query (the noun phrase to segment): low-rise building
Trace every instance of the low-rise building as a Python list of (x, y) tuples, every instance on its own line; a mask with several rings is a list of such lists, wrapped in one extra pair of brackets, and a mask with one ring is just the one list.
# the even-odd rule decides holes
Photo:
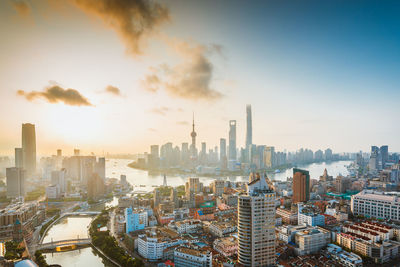
[(60, 187), (57, 185), (51, 185), (46, 187), (46, 197), (49, 199), (56, 199), (60, 198)]
[(175, 246), (180, 244), (187, 243), (187, 240), (183, 240), (178, 233), (170, 229), (164, 227), (162, 228), (153, 228), (148, 230), (143, 234), (139, 235), (137, 239), (138, 253), (143, 257), (151, 261), (156, 261), (162, 259), (164, 250), (169, 247)]
[(297, 255), (303, 255), (315, 253), (327, 245), (331, 240), (331, 233), (327, 230), (320, 227), (309, 227), (309, 228), (295, 233), (295, 244), (298, 246), (294, 249)]
[(219, 237), (223, 237), (229, 234), (230, 233), (235, 232), (237, 229), (236, 223), (230, 222), (214, 222), (210, 224), (209, 229), (210, 233), (215, 236)]
[(226, 257), (229, 257), (234, 255), (237, 254), (238, 247), (237, 240), (235, 237), (231, 236), (227, 237), (224, 237), (216, 239), (213, 243), (213, 248), (221, 254)]
[(277, 208), (276, 211), (276, 216), (282, 218), (282, 222), (288, 224), (297, 225), (298, 223), (298, 216), (297, 212), (294, 212), (291, 210), (279, 208)]
[(196, 232), (198, 229), (202, 228), (202, 224), (200, 220), (194, 220), (188, 219), (183, 221), (173, 222), (169, 223), (168, 227), (178, 232), (179, 234), (192, 233)]
[(35, 227), (39, 225), (44, 221), (45, 217), (45, 210), (39, 208), (39, 203), (35, 202), (29, 203), (20, 203), (12, 204), (8, 206), (4, 209), (0, 210), (0, 241), (6, 241), (12, 239), (21, 239), (23, 236), (28, 242), (32, 235)]
[(181, 246), (175, 249), (174, 254), (174, 260), (175, 266), (184, 267), (212, 267), (212, 252), (207, 250)]
[(353, 267), (362, 267), (362, 258), (356, 254), (351, 252), (343, 251), (340, 247), (333, 244), (328, 244), (328, 248), (327, 249), (328, 253), (332, 256), (332, 258), (338, 261), (342, 266)]
[(390, 219), (400, 221), (400, 192), (381, 192), (370, 190), (364, 190), (359, 193), (351, 196), (351, 210), (354, 215), (360, 215), (364, 216), (368, 218), (373, 218)]

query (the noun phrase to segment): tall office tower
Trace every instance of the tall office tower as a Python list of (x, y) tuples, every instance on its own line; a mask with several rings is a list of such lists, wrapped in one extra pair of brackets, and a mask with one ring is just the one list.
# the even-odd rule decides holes
[(58, 185), (60, 189), (60, 192), (65, 193), (66, 191), (67, 184), (66, 177), (66, 170), (64, 169), (57, 171), (52, 171), (51, 174), (51, 184), (54, 185)]
[(229, 155), (228, 159), (231, 160), (235, 160), (235, 162), (237, 158), (236, 143), (236, 120), (230, 120), (229, 123), (230, 128), (229, 133)]
[(387, 162), (389, 157), (388, 152), (388, 146), (386, 145), (380, 147), (380, 153), (381, 163), (382, 169), (385, 169), (386, 165)]
[(22, 148), (15, 148), (15, 167), (19, 168), (23, 168), (23, 152)]
[(80, 150), (78, 149), (74, 149), (74, 156), (80, 156)]
[(376, 146), (371, 146), (371, 154), (369, 164), (369, 169), (372, 170), (377, 170), (379, 166), (379, 148)]
[(11, 168), (6, 168), (6, 172), (7, 198), (9, 198), (21, 197), (25, 196), (25, 170), (21, 168), (13, 167)]
[(57, 149), (57, 157), (62, 157), (62, 150), (61, 149)]
[(27, 177), (28, 177), (35, 174), (36, 170), (36, 145), (35, 124), (26, 123), (22, 125), (22, 143), (23, 161), (23, 165), (26, 172)]
[(238, 260), (241, 265), (248, 267), (258, 266), (275, 266), (275, 193), (269, 187), (265, 178), (257, 178), (247, 185), (247, 194), (239, 195), (238, 202)]
[(190, 149), (191, 151), (191, 156), (192, 160), (196, 159), (197, 157), (196, 141), (196, 137), (197, 135), (195, 131), (194, 117), (194, 113), (193, 116), (192, 130), (191, 135), (192, 141)]
[(246, 119), (247, 124), (246, 139), (246, 148), (247, 150), (252, 143), (252, 120), (251, 105), (247, 105), (246, 108), (246, 115), (247, 121)]
[(307, 202), (310, 198), (310, 176), (308, 171), (295, 168), (293, 168), (293, 195), (292, 202), (294, 203), (303, 202)]

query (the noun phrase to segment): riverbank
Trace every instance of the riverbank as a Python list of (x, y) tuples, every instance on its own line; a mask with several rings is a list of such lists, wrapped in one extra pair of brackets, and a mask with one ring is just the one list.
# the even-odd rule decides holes
[(109, 230), (100, 230), (102, 229), (107, 226), (107, 225), (110, 220), (109, 212), (104, 209), (100, 215), (99, 215), (91, 222), (89, 230), (89, 234), (92, 240), (93, 246), (103, 253), (108, 257), (114, 261), (120, 266), (129, 267), (135, 267), (144, 266), (144, 263), (139, 259), (134, 259), (124, 251), (124, 249), (119, 246), (118, 243), (114, 237), (110, 235)]

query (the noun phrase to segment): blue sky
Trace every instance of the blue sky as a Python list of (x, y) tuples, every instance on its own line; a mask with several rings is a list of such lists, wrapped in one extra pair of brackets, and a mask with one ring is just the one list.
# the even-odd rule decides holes
[[(39, 151), (46, 153), (59, 146), (72, 151), (72, 147), (80, 147), (85, 151), (102, 151), (134, 153), (147, 150), (150, 144), (171, 141), (178, 144), (190, 141), (190, 122), (192, 111), (196, 113), (199, 141), (206, 141), (210, 147), (218, 144), (220, 137), (227, 137), (229, 119), (238, 120), (238, 145), (244, 144), (245, 130), (245, 104), (253, 104), (254, 143), (276, 146), (278, 150), (294, 150), (304, 147), (314, 149), (331, 147), (336, 152), (366, 150), (372, 145), (388, 144), (391, 151), (400, 151), (399, 97), (400, 73), (400, 3), (393, 1), (174, 1), (159, 2), (169, 10), (170, 21), (161, 23), (156, 34), (146, 40), (145, 52), (136, 58), (124, 53), (127, 45), (118, 35), (118, 30), (106, 26), (103, 18), (66, 0), (59, 7), (49, 6), (47, 1), (25, 1), (31, 9), (31, 14), (20, 16), (9, 2), (0, 3), (0, 31), (4, 37), (0, 47), (0, 98), (10, 100), (0, 106), (0, 126), (4, 130), (0, 143), (1, 153), (11, 153), (13, 148), (19, 145), (20, 123), (29, 121), (36, 124), (41, 138)], [(221, 98), (212, 100), (184, 95), (163, 88), (152, 94), (142, 89), (140, 84), (150, 69), (157, 67), (159, 73), (167, 63), (170, 71), (185, 71), (186, 65), (178, 65), (181, 60), (191, 60), (203, 54), (211, 65), (209, 89), (222, 94)], [(41, 91), (50, 81), (54, 81), (66, 88), (75, 88), (93, 103), (92, 107), (68, 106), (62, 103), (49, 103), (41, 98), (30, 102), (16, 94), (16, 90)], [(178, 55), (165, 42), (166, 38), (168, 43), (185, 43), (195, 46), (219, 45), (223, 49), (218, 52), (201, 50), (200, 54)], [(121, 97), (107, 96), (99, 91), (111, 84), (121, 90)], [(60, 121), (64, 122), (62, 127), (53, 126)], [(81, 131), (73, 131), (77, 126)]]

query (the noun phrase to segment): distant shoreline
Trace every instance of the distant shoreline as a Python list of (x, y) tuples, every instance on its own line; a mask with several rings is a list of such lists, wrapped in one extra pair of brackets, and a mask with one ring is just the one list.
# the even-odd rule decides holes
[[(198, 176), (198, 175), (206, 177), (225, 176), (248, 176), (250, 172), (249, 173), (242, 171), (243, 170), (233, 172), (227, 171), (221, 171), (220, 173), (210, 174), (204, 173), (206, 174), (200, 174), (193, 171), (188, 172), (183, 170), (177, 169), (162, 169), (152, 170), (150, 169), (137, 166), (135, 162), (132, 162), (126, 165), (129, 167), (135, 169), (146, 171), (152, 174), (167, 175), (194, 175)], [(268, 170), (258, 170), (254, 172), (273, 174), (275, 170), (279, 169), (281, 172), (291, 168), (294, 167), (293, 165), (289, 164), (283, 167), (278, 167), (274, 169)]]

